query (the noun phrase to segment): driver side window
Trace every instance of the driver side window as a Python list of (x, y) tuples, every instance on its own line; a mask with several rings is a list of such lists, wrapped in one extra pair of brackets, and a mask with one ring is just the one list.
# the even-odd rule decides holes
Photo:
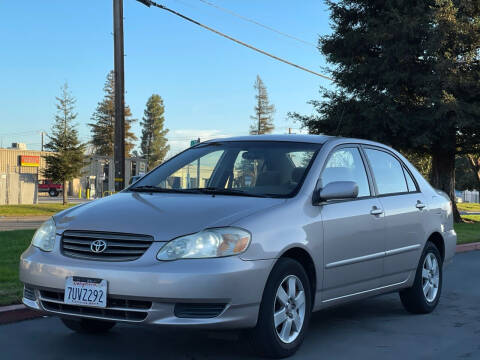
[(359, 190), (358, 197), (365, 197), (371, 195), (367, 176), (364, 164), (359, 151), (355, 146), (351, 148), (342, 148), (334, 151), (330, 156), (320, 178), (321, 186), (325, 187), (328, 183), (338, 181), (352, 181), (357, 183)]

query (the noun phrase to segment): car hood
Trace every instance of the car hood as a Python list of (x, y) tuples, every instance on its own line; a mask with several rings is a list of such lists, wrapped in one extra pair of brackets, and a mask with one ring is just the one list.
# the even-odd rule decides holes
[(121, 192), (117, 194), (66, 210), (54, 216), (57, 227), (57, 232), (61, 233), (66, 230), (100, 231), (152, 235), (156, 241), (167, 241), (176, 237), (197, 232), (210, 227), (229, 226), (244, 217), (284, 202), (284, 199), (216, 195), (196, 194), (173, 194)]

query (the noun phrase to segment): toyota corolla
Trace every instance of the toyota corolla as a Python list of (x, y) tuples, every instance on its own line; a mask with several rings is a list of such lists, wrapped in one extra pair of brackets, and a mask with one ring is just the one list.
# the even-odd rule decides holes
[(28, 307), (59, 317), (67, 327), (77, 332), (96, 333), (108, 331), (118, 322), (178, 327), (221, 329), (248, 329), (253, 342), (262, 354), (273, 357), (284, 357), (293, 354), (303, 342), (312, 312), (336, 305), (384, 293), (397, 291), (406, 310), (416, 314), (433, 312), (441, 295), (444, 265), (453, 258), (456, 242), (450, 199), (443, 193), (433, 188), (399, 152), (381, 144), (363, 140), (307, 135), (275, 135), (218, 139), (198, 144), (167, 161), (120, 193), (63, 211), (45, 222), (34, 235), (31, 246), (21, 255), (20, 277), (25, 286), (23, 301)]

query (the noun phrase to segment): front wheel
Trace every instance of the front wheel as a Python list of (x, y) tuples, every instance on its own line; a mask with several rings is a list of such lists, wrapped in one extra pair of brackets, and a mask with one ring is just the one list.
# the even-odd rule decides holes
[(424, 314), (432, 312), (437, 305), (441, 294), (443, 278), (442, 265), (442, 259), (438, 248), (431, 242), (427, 242), (424, 250), (419, 262), (413, 286), (400, 292), (400, 296), (402, 303), (407, 311), (416, 314)]
[(90, 319), (74, 319), (60, 318), (66, 327), (78, 333), (95, 334), (108, 332), (110, 329), (114, 327), (116, 323), (112, 321), (106, 321)]
[(54, 197), (58, 196), (59, 193), (54, 189), (50, 189), (49, 191), (49, 195), (50, 197)]
[(301, 264), (294, 260), (287, 258), (280, 258), (274, 267), (270, 275), (265, 288), (260, 307), (257, 325), (250, 333), (252, 342), (259, 353), (265, 356), (275, 358), (282, 358), (292, 355), (297, 351), (304, 339), (311, 313), (311, 294), (309, 278)]

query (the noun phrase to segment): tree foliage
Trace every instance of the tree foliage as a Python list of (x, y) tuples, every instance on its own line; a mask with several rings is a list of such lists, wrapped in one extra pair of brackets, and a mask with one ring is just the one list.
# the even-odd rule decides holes
[[(478, 154), (467, 154), (466, 159), (468, 162), (474, 179), (473, 184), (471, 187), (480, 191), (480, 154), (476, 153)], [(480, 145), (480, 140), (479, 142), (479, 147)]]
[(403, 152), (403, 154), (417, 169), (425, 179), (429, 179), (431, 176), (432, 165), (431, 156), (428, 154), (420, 154), (412, 152)]
[(255, 82), (254, 87), (256, 93), (255, 97), (256, 101), (256, 104), (254, 108), (255, 115), (250, 118), (254, 120), (254, 124), (250, 128), (250, 134), (253, 135), (266, 134), (271, 133), (274, 129), (273, 119), (273, 115), (275, 111), (275, 107), (270, 103), (266, 87), (263, 82), (258, 74)]
[(455, 174), (456, 190), (476, 190), (480, 189), (480, 163), (475, 162), (472, 164), (470, 156), (457, 156), (455, 165)]
[(68, 90), (68, 85), (66, 82), (61, 89), (61, 93), (60, 97), (56, 97), (57, 102), (56, 106), (57, 110), (54, 122), (52, 126), (50, 135), (48, 135), (49, 141), (44, 148), (52, 153), (44, 157), (46, 161), (46, 167), (43, 171), (43, 176), (55, 182), (63, 183), (63, 203), (67, 204), (67, 181), (71, 181), (75, 178), (80, 177), (84, 158), (85, 144), (80, 143), (74, 122), (77, 116), (75, 112), (75, 99)]
[(389, 0), (381, 1), (359, 0), (326, 1), (331, 11), (333, 34), (319, 38), (319, 48), (333, 66), (330, 71), (337, 87), (332, 90), (323, 89), (323, 99), (311, 102), (318, 113), (313, 116), (292, 115), (313, 133), (359, 137), (383, 142), (406, 152), (431, 155), (432, 160), (431, 181), (434, 186), (446, 192), (454, 199), (454, 174), (456, 154), (469, 153), (479, 142), (480, 128), (480, 4), (479, 0)]
[(148, 100), (146, 104), (146, 108), (144, 112), (144, 116), (141, 123), (142, 128), (141, 147), (142, 156), (147, 160), (148, 169), (151, 169), (163, 162), (164, 159), (170, 148), (167, 144), (167, 140), (166, 136), (169, 130), (164, 128), (164, 124), (165, 120), (164, 115), (164, 106), (162, 98), (158, 94), (153, 94)]
[[(105, 94), (103, 99), (98, 104), (96, 109), (91, 118), (92, 123), (87, 124), (91, 127), (92, 139), (92, 144), (97, 155), (112, 156), (114, 152), (114, 136), (115, 114), (115, 93), (114, 72), (110, 71), (107, 76), (107, 78), (103, 89)], [(132, 116), (130, 108), (126, 104), (125, 109), (125, 156), (129, 157), (130, 153), (134, 146), (134, 142), (137, 138), (134, 133), (130, 131), (132, 123), (137, 120), (131, 118)]]

